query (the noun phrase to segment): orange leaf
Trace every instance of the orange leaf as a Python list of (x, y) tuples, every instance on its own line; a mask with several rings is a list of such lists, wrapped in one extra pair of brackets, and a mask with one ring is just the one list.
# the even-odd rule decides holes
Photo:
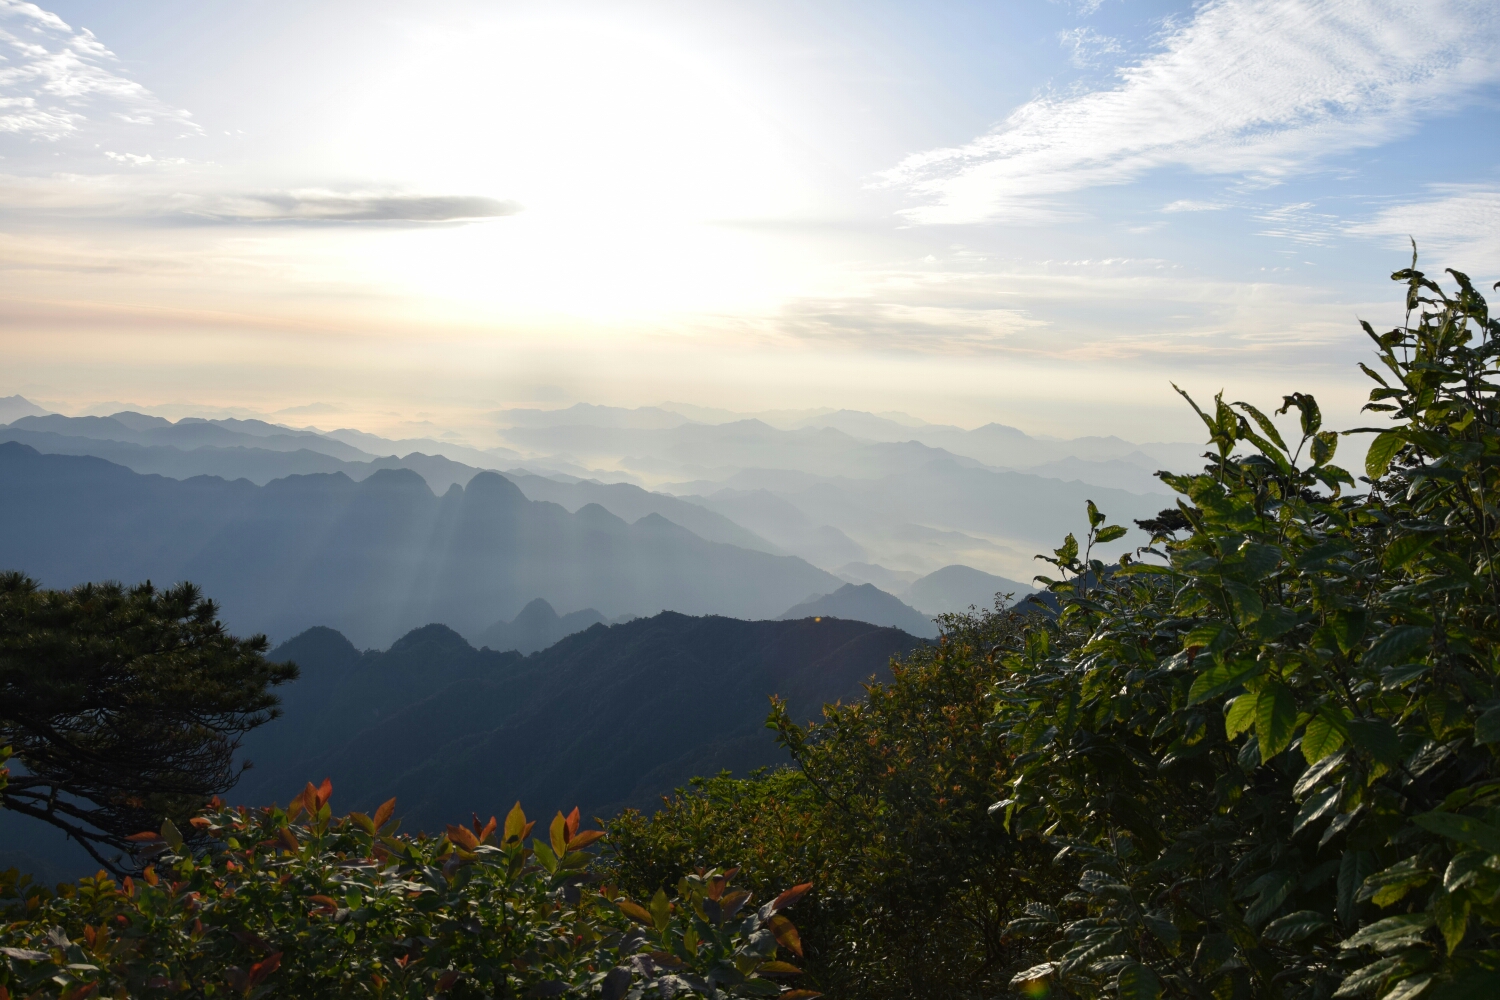
[(373, 817), (373, 821), (377, 830), (381, 830), (393, 815), (397, 799), (393, 797), (382, 804), (376, 811)]
[(796, 927), (788, 918), (778, 915), (771, 920), (769, 927), (778, 943), (801, 957), (803, 953), (799, 934)]
[(194, 827), (200, 829), (206, 829), (211, 825), (211, 821), (205, 817), (193, 817), (189, 822)]
[(578, 807), (575, 807), (566, 818), (566, 832), (568, 839), (572, 839), (577, 833), (580, 823), (580, 815)]
[(652, 915), (643, 907), (636, 903), (629, 900), (619, 900), (616, 904), (621, 911), (633, 919), (649, 927), (655, 924)]
[(319, 808), (326, 804), (331, 797), (332, 789), (331, 778), (325, 778), (321, 785), (315, 790), (316, 800)]
[(519, 802), (516, 803), (508, 814), (504, 824), (502, 846), (509, 846), (523, 841), (529, 829), (524, 813)]
[(158, 885), (159, 878), (153, 866), (147, 866), (143, 873), (143, 877), (148, 884), (154, 886)]
[(295, 853), (300, 851), (300, 843), (288, 827), (280, 827), (278, 830), (278, 840), (287, 849)]
[(447, 835), (450, 841), (471, 851), (479, 846), (479, 841), (475, 834), (465, 827), (449, 825), (447, 829)]
[(492, 815), (487, 823), (483, 828), (478, 830), (478, 839), (481, 844), (487, 842), (497, 829), (497, 821), (496, 817)]
[(10, 995), (8, 989), (2, 985), (0, 985), (0, 1000), (10, 1000)]
[(756, 972), (763, 974), (792, 975), (800, 975), (803, 971), (789, 963), (777, 960), (773, 960), (764, 963), (757, 967)]
[(279, 969), (283, 952), (275, 952), (260, 962), (253, 965), (249, 971), (248, 982), (251, 987), (257, 985)]
[(771, 904), (771, 912), (776, 913), (795, 904), (798, 900), (812, 888), (812, 881), (795, 886), (781, 893)]
[(797, 989), (780, 994), (777, 1000), (809, 1000), (822, 996), (821, 992), (803, 989)]
[(81, 984), (77, 989), (65, 994), (69, 1000), (81, 1000), (92, 995), (98, 990), (100, 985), (98, 981), (94, 981), (85, 984)]
[(578, 833), (569, 840), (566, 845), (566, 850), (570, 852), (583, 849), (606, 836), (606, 832), (601, 830), (592, 830)]
[(157, 832), (151, 831), (145, 831), (129, 836), (125, 840), (132, 842), (164, 842), (164, 838)]

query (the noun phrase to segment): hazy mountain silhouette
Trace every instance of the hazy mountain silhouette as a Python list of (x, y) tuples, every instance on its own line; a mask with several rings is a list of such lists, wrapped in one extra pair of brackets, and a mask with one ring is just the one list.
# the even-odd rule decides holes
[(19, 395), (0, 397), (0, 425), (24, 417), (46, 415), (49, 411)]
[(858, 584), (848, 583), (834, 592), (809, 599), (792, 607), (778, 617), (782, 620), (792, 620), (823, 617), (860, 621), (878, 625), (899, 628), (908, 633), (926, 638), (935, 637), (939, 631), (930, 618), (891, 595), (870, 584)]
[(949, 565), (915, 581), (901, 594), (906, 602), (930, 614), (961, 611), (972, 605), (981, 608), (991, 607), (997, 594), (1011, 593), (1017, 602), (1030, 594), (1033, 588), (1024, 584), (962, 565)]
[(728, 769), (739, 773), (787, 759), (763, 724), (772, 694), (784, 695), (795, 718), (812, 718), (826, 701), (858, 699), (867, 678), (888, 675), (888, 660), (919, 642), (903, 632), (855, 621), (747, 621), (666, 613), (620, 625), (596, 625), (531, 656), (475, 649), (445, 625), (429, 625), (401, 637), (387, 652), (360, 652), (332, 629), (312, 629), (276, 648), (272, 657), (297, 661), (303, 677), (282, 691), (286, 716), (252, 733), (242, 753), (256, 763), (229, 798), (240, 803), (284, 802), (307, 781), (331, 777), (341, 808), (370, 808), (394, 794), (408, 826), (431, 828), (468, 817), (470, 811), (501, 814), (518, 798), (533, 816), (579, 804), (586, 815), (608, 815), (626, 805), (648, 808), (693, 776)]
[(557, 504), (529, 501), (511, 481), (487, 471), (437, 497), (417, 473), (403, 469), (379, 470), (359, 484), (341, 474), (288, 477), (263, 486), (208, 477), (179, 480), (137, 474), (97, 458), (48, 455), (10, 441), (0, 445), (0, 565), (28, 572), (50, 587), (92, 580), (192, 580), (221, 603), (224, 619), (236, 631), (288, 636), (320, 623), (335, 626), (363, 646), (387, 643), (416, 624), (440, 618), (473, 635), (540, 595), (555, 606), (597, 609), (607, 616), (650, 613), (663, 608), (757, 618), (773, 615), (803, 594), (833, 589), (839, 580), (797, 558), (772, 555), (707, 541), (653, 513), (630, 524), (592, 503), (572, 514)]
[(537, 598), (525, 606), (513, 621), (498, 621), (479, 634), (476, 641), (482, 646), (501, 651), (514, 650), (526, 655), (547, 648), (567, 636), (606, 621), (604, 616), (592, 608), (576, 611), (560, 616), (546, 600)]

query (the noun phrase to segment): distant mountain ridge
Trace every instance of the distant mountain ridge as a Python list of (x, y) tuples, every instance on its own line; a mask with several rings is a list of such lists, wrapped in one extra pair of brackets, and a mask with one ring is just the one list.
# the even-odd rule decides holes
[(851, 620), (898, 628), (910, 634), (923, 638), (935, 638), (939, 631), (930, 618), (891, 595), (870, 584), (857, 584), (849, 583), (833, 592), (807, 600), (790, 608), (778, 617), (782, 620), (792, 620), (823, 617)]
[(208, 477), (181, 480), (141, 475), (98, 458), (43, 454), (9, 441), (0, 445), (0, 565), (29, 572), (48, 586), (68, 586), (88, 580), (193, 580), (221, 603), (225, 619), (235, 631), (289, 636), (318, 623), (331, 624), (366, 646), (387, 643), (419, 622), (443, 618), (473, 635), (540, 595), (555, 606), (598, 609), (604, 616), (651, 613), (663, 608), (765, 619), (806, 593), (833, 590), (841, 581), (801, 560), (707, 541), (653, 513), (630, 524), (592, 503), (572, 513), (554, 503), (529, 501), (512, 482), (489, 471), (436, 497), (417, 473), (402, 469), (380, 470), (358, 484), (341, 474), (288, 477), (262, 487)]
[(569, 635), (585, 630), (593, 625), (606, 623), (606, 618), (592, 607), (559, 616), (546, 600), (537, 598), (525, 606), (512, 621), (498, 621), (479, 634), (477, 641), (479, 645), (499, 651), (516, 651), (524, 655), (547, 648)]
[(241, 752), (255, 764), (229, 798), (247, 803), (284, 802), (306, 781), (331, 777), (346, 806), (368, 809), (394, 794), (408, 828), (431, 827), (473, 810), (501, 813), (519, 798), (534, 815), (579, 805), (585, 815), (608, 815), (625, 806), (652, 808), (662, 795), (693, 777), (728, 769), (738, 773), (788, 760), (763, 725), (772, 693), (784, 696), (795, 718), (812, 718), (826, 701), (858, 699), (869, 677), (888, 677), (889, 659), (913, 649), (920, 641), (898, 630), (852, 621), (747, 621), (666, 613), (614, 626), (595, 625), (531, 656), (475, 649), (446, 625), (428, 625), (406, 634), (385, 652), (359, 651), (334, 629), (314, 628), (280, 645), (271, 656), (298, 662), (303, 676), (282, 692), (286, 716), (250, 734)]

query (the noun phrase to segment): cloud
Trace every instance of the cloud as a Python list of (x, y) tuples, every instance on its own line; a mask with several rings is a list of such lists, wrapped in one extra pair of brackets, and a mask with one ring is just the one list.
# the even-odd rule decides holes
[(965, 145), (911, 155), (882, 177), (885, 184), (903, 188), (925, 203), (902, 213), (919, 223), (1042, 222), (1067, 214), (1059, 196), (1097, 186), (1128, 183), (1156, 168), (1172, 165), (1208, 174), (1237, 174), (1262, 185), (1313, 167), (1325, 156), (1383, 144), (1409, 132), (1422, 116), (1453, 107), (1482, 86), (1500, 80), (1500, 9), (1490, 0), (1214, 0), (1198, 9), (1190, 22), (1170, 30), (1159, 51), (1121, 71), (1117, 86), (1076, 96), (1039, 98), (1025, 104), (989, 133)]
[(1337, 216), (1314, 211), (1316, 204), (1311, 202), (1300, 202), (1269, 209), (1255, 216), (1256, 220), (1268, 224), (1269, 228), (1258, 231), (1256, 235), (1284, 239), (1298, 246), (1311, 247), (1328, 247), (1334, 245), (1342, 230)]
[(161, 123), (171, 126), (176, 134), (201, 132), (186, 111), (170, 107), (138, 83), (118, 73), (117, 58), (86, 29), (76, 30), (54, 14), (16, 0), (0, 0), (0, 132), (53, 142), (81, 133), (90, 126), (147, 125)]
[(190, 209), (189, 214), (218, 221), (234, 222), (355, 223), (364, 222), (405, 222), (428, 223), (473, 220), (514, 215), (522, 210), (518, 203), (480, 196), (424, 195), (380, 193), (347, 193), (314, 190), (263, 193), (216, 199), (200, 207)]
[(1186, 199), (1180, 199), (1163, 206), (1161, 211), (1167, 213), (1216, 211), (1229, 207), (1226, 203), (1201, 201)]
[[(1429, 261), (1437, 257), (1442, 265), (1473, 272), (1500, 270), (1500, 189), (1483, 185), (1433, 185), (1431, 198), (1385, 207), (1371, 219), (1346, 225), (1343, 230), (1350, 235), (1379, 240), (1394, 249), (1408, 249), (1408, 239), (1415, 239), (1422, 256)], [(1434, 269), (1422, 264), (1425, 270)]]
[(1116, 38), (1102, 35), (1088, 27), (1079, 27), (1059, 32), (1059, 40), (1063, 46), (1071, 49), (1070, 61), (1077, 67), (1082, 68), (1092, 67), (1102, 61), (1104, 56), (1121, 54), (1123, 50)]

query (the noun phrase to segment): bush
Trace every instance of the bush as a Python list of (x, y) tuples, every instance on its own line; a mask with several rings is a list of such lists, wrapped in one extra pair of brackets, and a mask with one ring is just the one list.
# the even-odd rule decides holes
[(51, 893), (10, 871), (0, 879), (0, 1000), (16, 997), (159, 996), (341, 998), (596, 996), (611, 1000), (682, 996), (807, 998), (818, 994), (779, 986), (799, 970), (776, 956), (778, 948), (799, 952), (798, 931), (782, 912), (810, 888), (801, 885), (751, 909), (751, 893), (729, 888), (733, 873), (707, 869), (683, 876), (673, 899), (661, 891), (643, 905), (599, 884), (590, 847), (605, 834), (578, 829), (578, 813), (554, 818), (545, 836), (524, 844), (532, 828), (518, 805), (503, 822), (451, 827), (440, 837), (398, 835), (393, 799), (371, 816), (332, 817), (327, 784), (309, 787), (286, 810), (214, 808), (192, 822), (213, 847), (196, 856), (169, 820), (157, 834), (136, 836), (152, 861), (140, 879), (113, 880), (103, 872)]
[(1034, 955), (1027, 942), (1006, 938), (1006, 927), (1026, 901), (1013, 870), (1036, 869), (1049, 876), (1040, 844), (1017, 841), (987, 815), (987, 808), (1004, 788), (1009, 765), (1003, 746), (985, 730), (992, 717), (985, 697), (1004, 669), (986, 651), (1020, 632), (1034, 613), (1004, 608), (945, 619), (944, 641), (892, 664), (893, 681), (869, 686), (863, 703), (825, 707), (823, 721), (804, 729), (776, 703), (770, 720), (799, 766), (738, 780), (725, 775), (696, 782), (649, 817), (629, 811), (610, 823), (614, 873), (622, 886), (643, 894), (672, 883), (691, 865), (736, 864), (746, 884), (763, 889), (812, 879), (820, 889), (799, 915), (810, 981), (832, 996), (889, 998), (991, 996), (1004, 990), (1016, 963)]
[(1127, 561), (1113, 571), (1079, 556), (1073, 539), (1054, 555), (1064, 577), (1051, 585), (1062, 612), (1004, 653), (1007, 676), (995, 685), (993, 734), (1013, 757), (1012, 789), (994, 808), (1009, 832), (1048, 847), (1077, 883), (1064, 896), (1038, 893), (1009, 930), (1036, 939), (1046, 959), (1013, 979), (1033, 992), (1126, 997), (1492, 997), (1500, 994), (1500, 767), (1500, 582), (1494, 557), (1500, 542), (1500, 411), (1493, 379), (1500, 329), (1464, 274), (1451, 297), (1413, 267), (1393, 276), (1408, 285), (1408, 324), (1373, 338), (1386, 374), (1361, 366), (1377, 384), (1367, 409), (1391, 416), (1368, 450), (1364, 494), (1343, 493), (1355, 480), (1332, 463), (1339, 437), (1323, 429), (1315, 400), (1298, 393), (1277, 412), (1296, 411), (1302, 435), (1293, 449), (1255, 406), (1217, 400), (1212, 414), (1201, 413), (1216, 450), (1203, 474), (1162, 477), (1183, 495), (1184, 538), (1167, 526), (1155, 539), (1161, 561)]

